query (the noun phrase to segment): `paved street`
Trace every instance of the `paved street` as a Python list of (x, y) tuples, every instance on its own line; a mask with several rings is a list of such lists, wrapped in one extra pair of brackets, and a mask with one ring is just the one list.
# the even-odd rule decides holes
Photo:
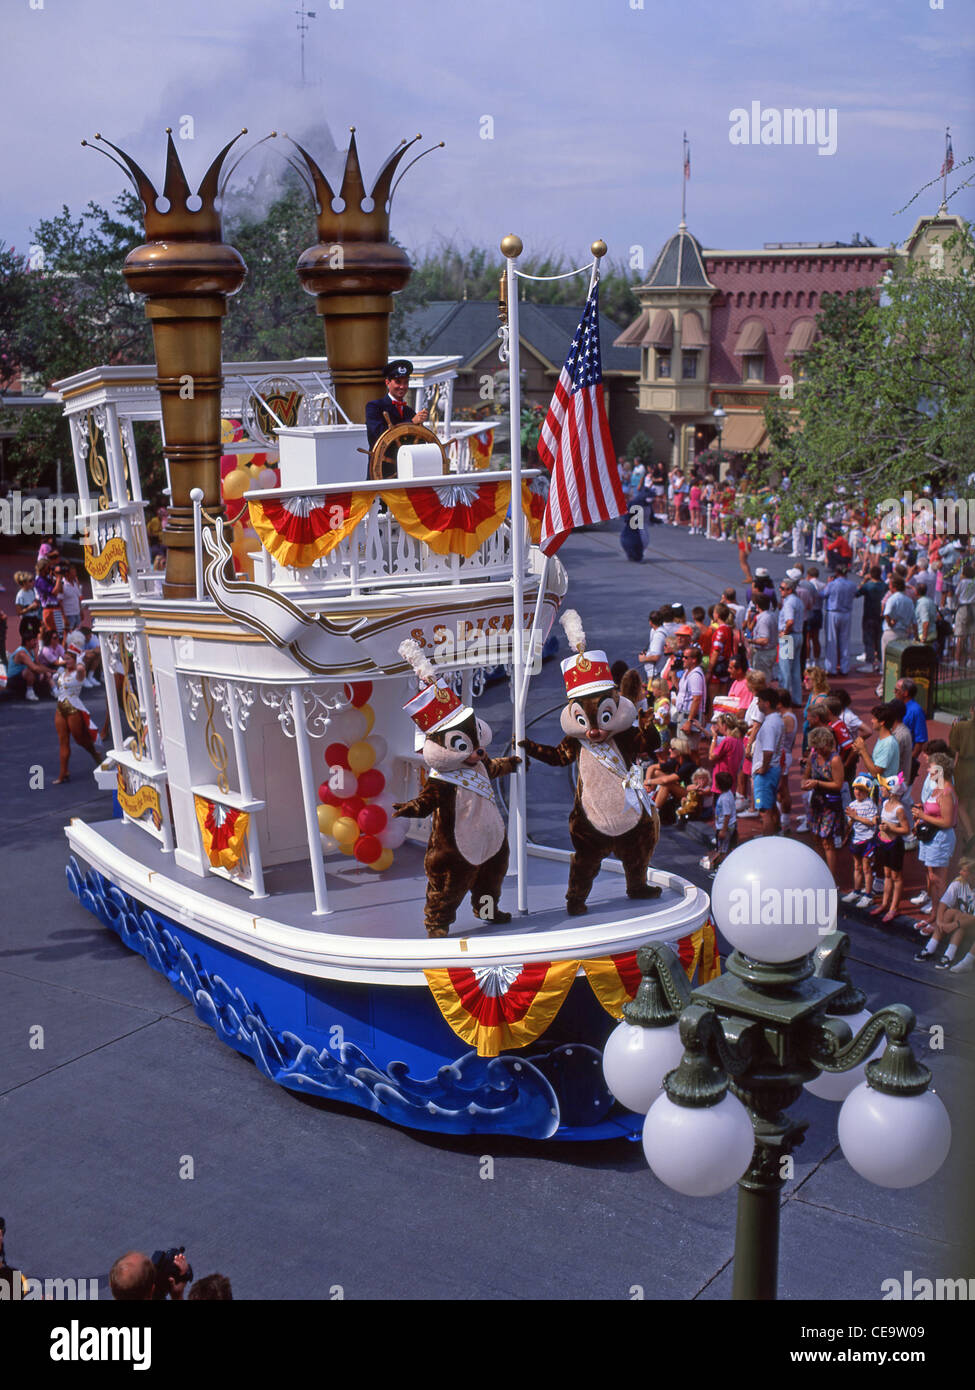
[[(478, 1139), (452, 1141), (395, 1129), (362, 1112), (296, 1097), (264, 1080), (250, 1063), (220, 1044), (169, 985), (82, 909), (65, 888), (63, 823), (73, 814), (98, 820), (110, 807), (88, 778), (85, 755), (73, 752), (71, 784), (55, 788), (56, 748), (51, 705), (0, 704), (0, 827), (4, 896), (0, 930), (0, 1133), (0, 1213), (6, 1217), (8, 1259), (36, 1276), (100, 1277), (105, 1292), (108, 1266), (121, 1251), (184, 1244), (198, 1276), (218, 1269), (231, 1277), (236, 1298), (330, 1298), (339, 1287), (348, 1299), (617, 1299), (721, 1299), (730, 1293), (735, 1194), (697, 1201), (678, 1196), (652, 1177), (639, 1146), (624, 1141), (578, 1146)], [(918, 1189), (900, 1192), (871, 1187), (851, 1170), (836, 1148), (836, 1106), (805, 1096), (795, 1111), (812, 1122), (784, 1202), (780, 1294), (789, 1299), (878, 1299), (884, 1278), (969, 1276), (959, 1231), (972, 1168), (959, 1141), (940, 1176)], [(741, 578), (735, 548), (655, 526), (644, 565), (626, 563), (615, 528), (572, 537), (561, 553), (572, 575), (568, 602), (581, 611), (590, 644), (632, 661), (645, 642), (647, 611), (666, 599), (706, 603)], [(941, 1096), (960, 1121), (975, 1059), (970, 985), (916, 965), (907, 932), (885, 932), (853, 921), (852, 973), (873, 1007), (900, 1000), (917, 1010), (920, 1039), (943, 1027), (944, 1048), (924, 1050)], [(564, 773), (532, 766), (528, 821), (533, 838), (564, 845), (570, 786)], [(689, 831), (666, 830), (655, 862), (701, 883), (700, 841)], [(558, 662), (548, 662), (532, 691), (529, 720), (562, 703)], [(509, 715), (497, 689), (479, 706), (504, 742)], [(558, 741), (556, 712), (533, 727), (539, 739)], [(785, 556), (755, 556), (778, 578), (791, 563)], [(31, 768), (44, 768), (45, 788), (30, 790)], [(494, 1177), (482, 1178), (484, 1154), (494, 1157)], [(193, 1159), (193, 1180), (180, 1179), (186, 1155)], [(43, 1049), (30, 1046), (36, 1025), (43, 1027)], [(99, 694), (90, 707), (100, 721), (104, 704)]]

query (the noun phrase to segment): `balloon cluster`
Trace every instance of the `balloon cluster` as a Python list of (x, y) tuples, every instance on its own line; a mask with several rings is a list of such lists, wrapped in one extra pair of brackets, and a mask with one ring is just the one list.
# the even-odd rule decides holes
[(247, 462), (247, 456), (239, 456), (235, 466), (223, 475), (221, 482), (228, 520), (232, 524), (231, 547), (234, 556), (236, 569), (253, 576), (253, 562), (250, 557), (251, 553), (260, 550), (261, 542), (250, 524), (244, 494), (253, 487), (272, 488), (280, 486), (278, 472), (266, 464), (264, 455), (251, 455), (253, 461)]
[(387, 741), (380, 735), (371, 733), (376, 716), (368, 703), (373, 688), (371, 682), (357, 682), (343, 687), (350, 705), (332, 716), (328, 731), (336, 738), (326, 748), (327, 777), (319, 788), (320, 805), (317, 811), (323, 849), (328, 853), (337, 849), (377, 872), (387, 869), (393, 863), (393, 852), (406, 838), (407, 822), (393, 818), (393, 798), (386, 790), (386, 776), (380, 767), (388, 755)]

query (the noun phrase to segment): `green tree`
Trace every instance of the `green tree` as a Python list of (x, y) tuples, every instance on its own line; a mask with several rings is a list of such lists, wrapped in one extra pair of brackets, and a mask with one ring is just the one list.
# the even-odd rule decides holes
[(936, 495), (956, 486), (971, 469), (971, 443), (975, 433), (975, 245), (970, 224), (946, 243), (945, 270), (912, 261), (898, 266), (879, 295), (870, 290), (825, 298), (818, 320), (819, 336), (805, 357), (805, 378), (796, 385), (795, 401), (774, 400), (766, 412), (771, 445), (770, 462), (790, 477), (789, 499), (793, 507), (812, 512), (835, 498), (840, 485), (851, 498), (875, 504), (929, 481)]

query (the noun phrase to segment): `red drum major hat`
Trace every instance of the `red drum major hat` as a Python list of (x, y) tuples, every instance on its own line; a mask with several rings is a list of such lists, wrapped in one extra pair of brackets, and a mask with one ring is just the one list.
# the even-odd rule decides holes
[(465, 706), (455, 691), (440, 680), (433, 684), (428, 685), (403, 706), (423, 734), (427, 735), (456, 723), (460, 723), (471, 714), (470, 708)]
[(577, 654), (562, 661), (561, 668), (567, 695), (570, 699), (589, 695), (616, 688), (606, 653), (600, 650), (586, 650), (586, 638), (578, 613), (574, 610), (567, 610), (560, 620), (569, 642), (576, 650)]

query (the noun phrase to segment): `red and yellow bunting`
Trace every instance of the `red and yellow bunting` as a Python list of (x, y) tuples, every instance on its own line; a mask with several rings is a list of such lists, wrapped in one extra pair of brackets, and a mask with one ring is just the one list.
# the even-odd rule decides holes
[(331, 551), (358, 526), (369, 510), (375, 494), (342, 492), (314, 498), (296, 497), (263, 501), (247, 501), (250, 519), (266, 550), (283, 566), (305, 568)]
[[(630, 952), (620, 956), (581, 961), (582, 967), (599, 1002), (610, 1015), (619, 1020), (623, 1019), (623, 1006), (635, 997), (641, 978), (636, 962), (636, 952)], [(673, 944), (689, 981), (698, 971), (698, 984), (705, 984), (720, 974), (721, 966), (716, 950), (715, 928), (710, 918), (700, 929)]]
[(474, 470), (481, 471), (489, 468), (493, 451), (494, 441), (494, 432), (493, 427), (469, 436), (468, 445), (471, 465)]
[(438, 554), (458, 554), (468, 558), (500, 527), (506, 516), (510, 497), (510, 483), (461, 481), (458, 474), (458, 482), (447, 486), (384, 491), (381, 496), (400, 525), (410, 536), (425, 543)]
[(231, 871), (238, 865), (245, 850), (249, 818), (248, 813), (209, 801), (194, 794), (194, 805), (205, 852), (211, 865)]
[(547, 475), (543, 475), (522, 483), (522, 501), (523, 509), (528, 525), (531, 543), (536, 545), (540, 542), (542, 525), (548, 496), (549, 482)]
[(128, 577), (128, 563), (126, 546), (122, 538), (117, 536), (108, 540), (102, 550), (96, 553), (89, 545), (85, 545), (85, 569), (95, 579), (101, 582), (107, 578), (113, 566), (118, 565), (120, 577), (124, 580)]
[(578, 961), (474, 968), (453, 968), (425, 971), (426, 979), (443, 1017), (457, 1036), (476, 1049), (479, 1056), (496, 1057), (502, 1050), (525, 1047), (543, 1034), (558, 1012), (567, 995), (578, 970)]
[(120, 805), (125, 813), (134, 820), (140, 820), (147, 812), (151, 812), (151, 820), (157, 830), (162, 826), (161, 808), (159, 793), (153, 786), (146, 784), (138, 788), (136, 792), (130, 793), (126, 786), (122, 768), (117, 768), (117, 797)]

